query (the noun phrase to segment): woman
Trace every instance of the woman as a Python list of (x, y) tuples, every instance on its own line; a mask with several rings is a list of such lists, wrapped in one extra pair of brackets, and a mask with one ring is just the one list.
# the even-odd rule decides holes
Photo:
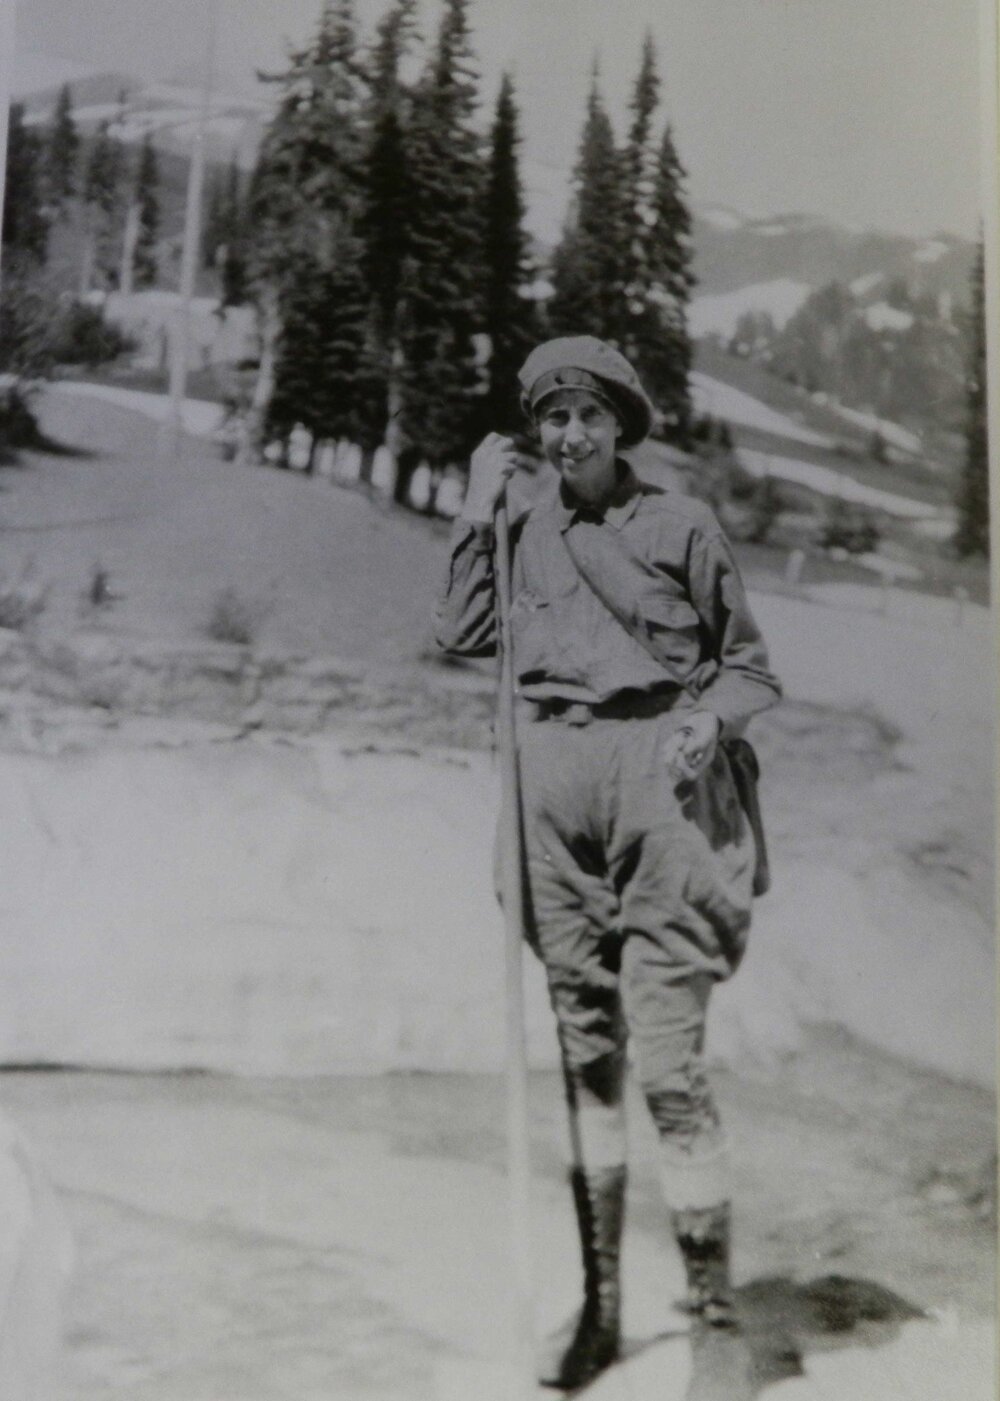
[[(527, 882), (533, 945), (544, 964), (558, 1031), (570, 1110), (573, 1190), (583, 1252), (585, 1295), (581, 1313), (554, 1346), (541, 1380), (563, 1387), (580, 1386), (616, 1358), (620, 1342), (619, 1258), (626, 1176), (623, 1093), (627, 1041), (659, 1138), (662, 1188), (689, 1277), (687, 1307), (710, 1325), (733, 1327), (726, 1146), (703, 1062), (705, 1018), (711, 987), (734, 972), (744, 951), (751, 910), (755, 854), (752, 834), (738, 799), (724, 745), (780, 696), (728, 542), (705, 504), (640, 482), (619, 452), (648, 436), (653, 409), (634, 369), (615, 349), (591, 336), (548, 341), (531, 353), (521, 371), (522, 401), (558, 478), (555, 489), (514, 525), (511, 623), (514, 670), (521, 707), (519, 739)], [(467, 497), (452, 538), (449, 572), (437, 616), (437, 640), (449, 653), (488, 656), (497, 648), (493, 514), (505, 483), (520, 461), (512, 440), (493, 434), (472, 455)]]

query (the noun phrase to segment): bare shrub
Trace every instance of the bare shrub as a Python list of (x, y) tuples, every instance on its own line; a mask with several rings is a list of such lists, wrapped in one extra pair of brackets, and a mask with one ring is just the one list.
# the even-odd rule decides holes
[(18, 575), (12, 577), (0, 572), (0, 629), (24, 631), (44, 612), (48, 599), (48, 587), (38, 580), (33, 564), (30, 560)]
[(244, 645), (252, 644), (267, 612), (266, 607), (258, 600), (243, 596), (234, 589), (227, 587), (220, 591), (214, 601), (204, 629), (206, 635), (214, 641)]

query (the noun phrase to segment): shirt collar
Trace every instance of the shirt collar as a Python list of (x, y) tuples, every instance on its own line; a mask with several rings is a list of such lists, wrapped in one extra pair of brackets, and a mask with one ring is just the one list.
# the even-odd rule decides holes
[[(631, 465), (623, 459), (617, 459), (618, 479), (613, 496), (603, 513), (603, 521), (620, 531), (635, 512), (642, 495), (642, 486)], [(555, 509), (561, 531), (565, 532), (579, 516), (583, 508), (571, 498), (564, 497), (561, 488), (556, 492)]]

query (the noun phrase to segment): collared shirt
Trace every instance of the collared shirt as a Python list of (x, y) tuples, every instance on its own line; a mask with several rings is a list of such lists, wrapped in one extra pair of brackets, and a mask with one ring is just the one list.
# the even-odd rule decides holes
[[(752, 715), (769, 707), (780, 697), (780, 684), (770, 671), (764, 643), (752, 616), (731, 547), (710, 508), (699, 501), (640, 482), (630, 467), (621, 463), (616, 493), (600, 515), (585, 509), (560, 493), (535, 505), (513, 529), (511, 631), (518, 693), (533, 700), (560, 698), (597, 704), (627, 691), (661, 690), (673, 684), (664, 669), (613, 615), (582, 578), (566, 546), (567, 537), (588, 571), (614, 599), (629, 598), (635, 621), (700, 699), (697, 705), (718, 715), (724, 735), (738, 733)], [(463, 656), (493, 656), (497, 647), (492, 526), (458, 520), (453, 529), (448, 574), (436, 615), (436, 637), (442, 649)], [(678, 690), (678, 709), (695, 705)]]

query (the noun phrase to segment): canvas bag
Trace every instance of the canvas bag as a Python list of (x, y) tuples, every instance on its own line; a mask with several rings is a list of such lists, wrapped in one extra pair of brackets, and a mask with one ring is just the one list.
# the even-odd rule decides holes
[[(738, 797), (751, 829), (755, 850), (755, 864), (752, 889), (755, 897), (766, 894), (771, 886), (770, 866), (758, 790), (760, 770), (758, 758), (752, 744), (743, 737), (735, 737), (720, 742), (728, 759)], [(697, 703), (701, 696), (658, 650), (653, 640), (627, 605), (617, 600), (592, 576), (570, 540), (570, 531), (565, 531), (562, 536), (569, 556), (582, 580), (616, 620), (657, 663), (674, 683)], [(621, 561), (636, 564), (620, 545), (609, 540), (608, 545), (621, 556)]]

